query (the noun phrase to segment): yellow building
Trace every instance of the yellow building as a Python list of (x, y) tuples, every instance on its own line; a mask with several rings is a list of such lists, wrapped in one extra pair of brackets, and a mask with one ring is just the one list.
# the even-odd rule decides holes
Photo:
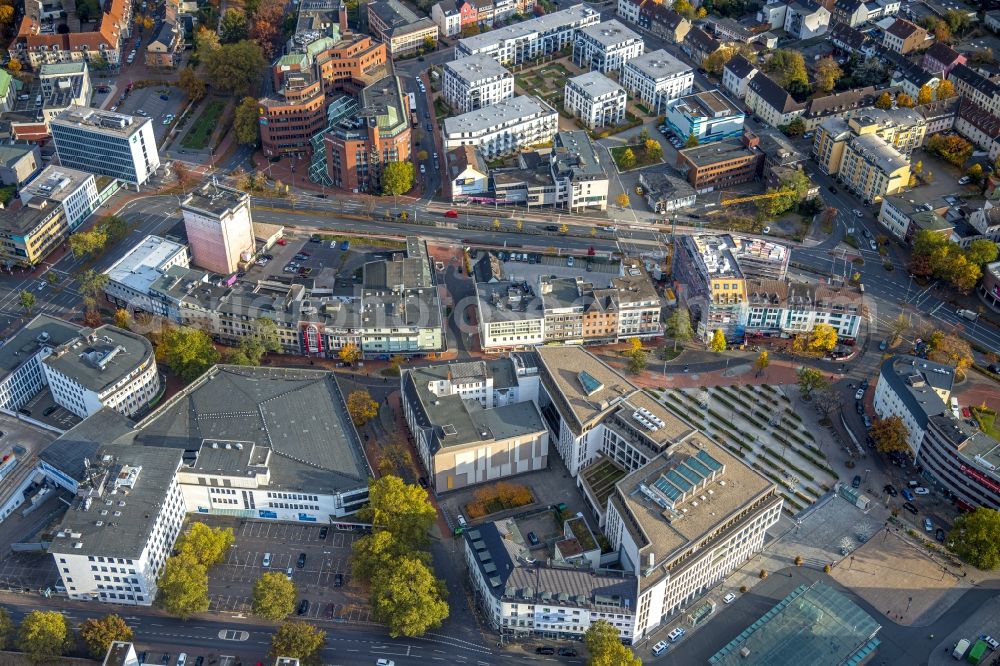
[(5, 210), (0, 225), (0, 258), (6, 266), (35, 266), (68, 237), (69, 229), (62, 204), (49, 199), (35, 199), (15, 210)]
[(910, 109), (885, 110), (870, 108), (850, 118), (830, 118), (823, 122), (817, 130), (813, 143), (813, 155), (823, 171), (828, 174), (837, 174), (840, 170), (846, 144), (855, 137), (868, 135), (877, 137), (908, 160), (913, 150), (923, 144), (927, 126), (924, 118)]
[(896, 194), (909, 184), (910, 172), (909, 161), (896, 149), (874, 134), (853, 137), (845, 146), (838, 178), (853, 192), (864, 199), (867, 204), (879, 202), (886, 195)]

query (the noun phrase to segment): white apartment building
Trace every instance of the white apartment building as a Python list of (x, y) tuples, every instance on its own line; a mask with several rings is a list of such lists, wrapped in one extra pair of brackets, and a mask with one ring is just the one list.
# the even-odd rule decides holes
[(515, 283), (503, 280), (479, 281), (477, 272), (476, 291), (478, 305), (477, 312), (477, 320), (481, 347), (488, 350), (503, 349), (525, 349), (544, 342), (545, 319), (541, 299), (535, 295), (532, 287), (525, 283)]
[(62, 166), (111, 177), (137, 186), (145, 183), (159, 168), (160, 160), (150, 118), (142, 118), (86, 107), (72, 106), (52, 119), (49, 123), (53, 141)]
[(882, 363), (874, 395), (874, 410), (879, 417), (900, 416), (908, 432), (907, 442), (916, 460), (928, 426), (929, 417), (949, 412), (948, 405), (954, 383), (955, 371), (952, 367), (910, 355), (901, 355), (888, 358)]
[(118, 306), (137, 312), (148, 313), (163, 317), (169, 317), (168, 306), (163, 300), (153, 297), (150, 291), (152, 284), (165, 274), (170, 267), (177, 266), (188, 268), (190, 264), (187, 246), (151, 234), (136, 245), (104, 272), (109, 278), (104, 292), (108, 300)]
[(595, 70), (567, 80), (564, 93), (564, 108), (576, 117), (580, 118), (586, 126), (592, 129), (615, 126), (624, 121), (627, 102), (627, 95), (624, 89), (614, 81)]
[(448, 151), (464, 146), (477, 147), (488, 160), (536, 144), (550, 141), (558, 130), (558, 113), (540, 98), (525, 95), (515, 97), (496, 104), (444, 120), (444, 149)]
[(181, 529), (185, 513), (185, 506), (176, 474), (181, 465), (183, 451), (176, 448), (121, 445), (107, 445), (102, 447), (86, 469), (84, 479), (74, 488), (76, 496), (71, 507), (64, 515), (49, 549), (69, 598), (125, 605), (151, 605), (157, 594), (157, 579)]
[(441, 35), (447, 37), (453, 37), (461, 34), (461, 14), (458, 8), (455, 0), (441, 0), (431, 7), (431, 18), (437, 25)]
[(598, 24), (577, 28), (573, 49), (573, 62), (582, 68), (603, 73), (619, 72), (626, 62), (641, 55), (644, 51), (644, 42), (640, 36), (617, 20), (613, 19)]
[(757, 68), (741, 55), (736, 55), (724, 66), (722, 81), (723, 87), (736, 99), (742, 99), (746, 98), (748, 89), (748, 84), (758, 72)]
[(13, 413), (22, 407), (45, 387), (47, 379), (41, 362), (57, 347), (79, 336), (82, 327), (41, 313), (33, 318), (0, 346), (0, 409)]
[(236, 271), (241, 262), (248, 262), (256, 248), (248, 194), (214, 183), (207, 183), (189, 195), (182, 203), (181, 207), (193, 263), (200, 268), (223, 275), (228, 275)]
[(664, 115), (669, 102), (688, 94), (692, 91), (694, 78), (693, 69), (662, 49), (642, 55), (625, 63), (621, 75), (621, 84), (632, 95), (640, 98), (656, 115)]
[(789, 282), (784, 280), (768, 279), (747, 279), (746, 284), (747, 307), (741, 314), (741, 323), (747, 332), (768, 335), (791, 335), (808, 334), (819, 324), (832, 325), (840, 339), (854, 341), (858, 338), (863, 317), (863, 294), (854, 287)]
[(49, 165), (20, 191), (21, 201), (26, 204), (35, 199), (47, 199), (57, 202), (63, 209), (65, 218), (70, 231), (75, 231), (94, 211), (100, 204), (96, 181), (93, 174), (66, 167)]
[(556, 188), (555, 197), (556, 205), (560, 205), (572, 211), (590, 208), (600, 210), (607, 210), (608, 184), (608, 176), (587, 133), (581, 130), (556, 133), (553, 142), (553, 149), (551, 155), (551, 172)]
[(456, 59), (478, 54), (488, 55), (504, 65), (518, 65), (559, 51), (574, 41), (576, 29), (600, 23), (600, 13), (585, 4), (577, 4), (570, 8), (459, 40), (454, 51)]
[(491, 106), (514, 97), (513, 75), (495, 60), (487, 55), (474, 55), (445, 63), (442, 91), (445, 99), (454, 111), (460, 114)]
[(132, 416), (144, 409), (160, 392), (160, 381), (152, 344), (142, 336), (110, 325), (106, 325), (95, 329), (86, 329), (77, 337), (57, 347), (42, 362), (47, 382), (56, 403), (83, 419), (106, 407), (128, 416)]

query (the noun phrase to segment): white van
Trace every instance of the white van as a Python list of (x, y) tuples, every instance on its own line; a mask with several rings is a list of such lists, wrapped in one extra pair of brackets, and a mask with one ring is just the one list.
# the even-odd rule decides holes
[(177, 663), (176, 661), (176, 666), (185, 666), (186, 660), (186, 653), (180, 653), (178, 656)]
[(272, 555), (269, 552), (264, 554), (263, 562), (262, 566), (265, 567), (269, 567), (271, 560)]
[(668, 649), (669, 645), (667, 641), (663, 640), (654, 645), (652, 649), (652, 654), (657, 657)]
[(42, 105), (42, 94), (41, 96), (40, 94), (36, 96), (35, 102), (35, 106), (37, 107), (41, 107)]

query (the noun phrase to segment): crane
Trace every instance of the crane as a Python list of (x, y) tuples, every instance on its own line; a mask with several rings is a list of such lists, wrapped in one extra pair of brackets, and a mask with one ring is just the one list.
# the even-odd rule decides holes
[(718, 205), (723, 206), (734, 205), (734, 204), (750, 202), (763, 199), (767, 199), (796, 194), (796, 190), (786, 189), (755, 195), (736, 198), (731, 199), (721, 200)]

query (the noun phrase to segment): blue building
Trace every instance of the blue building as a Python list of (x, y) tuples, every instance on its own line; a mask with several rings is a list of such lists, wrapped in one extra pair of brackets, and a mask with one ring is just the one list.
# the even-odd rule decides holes
[(745, 117), (745, 113), (733, 102), (717, 89), (691, 94), (678, 99), (667, 107), (666, 124), (682, 142), (692, 135), (697, 139), (699, 145), (742, 136)]

